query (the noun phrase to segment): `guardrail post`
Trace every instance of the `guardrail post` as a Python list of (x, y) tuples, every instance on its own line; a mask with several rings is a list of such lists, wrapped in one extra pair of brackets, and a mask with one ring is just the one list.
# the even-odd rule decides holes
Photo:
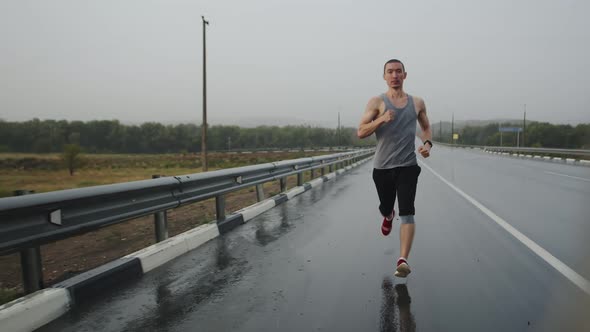
[(264, 200), (264, 193), (262, 184), (258, 184), (257, 186), (256, 184), (256, 190), (258, 203), (259, 202), (263, 200)]
[[(21, 267), (22, 272), (23, 286), (25, 294), (30, 294), (44, 288), (42, 267), (40, 247), (36, 246), (37, 247), (27, 248), (20, 251)], [(34, 193), (34, 191), (26, 190), (18, 190), (14, 191), (14, 196), (20, 196)]]
[(311, 175), (310, 180), (313, 180), (315, 176), (315, 169), (312, 168), (310, 172)]
[(21, 265), (22, 270), (23, 286), (25, 294), (30, 294), (34, 292), (44, 288), (42, 268), (40, 247), (36, 247), (32, 248), (27, 248), (20, 251)]
[[(154, 214), (155, 231), (156, 241), (156, 242), (160, 242), (165, 240), (168, 238), (167, 221), (167, 213), (166, 211), (162, 211)], [(162, 177), (160, 176), (162, 175), (152, 175), (153, 179)]]
[(303, 172), (299, 172), (298, 174), (297, 172), (297, 184), (298, 186), (302, 186), (303, 184)]
[(334, 170), (334, 166), (335, 165), (331, 164), (329, 166), (329, 171), (331, 174)]
[(286, 190), (287, 185), (287, 181), (286, 177), (283, 177), (279, 179), (280, 189), (281, 192), (285, 192)]
[(321, 176), (324, 176), (325, 174), (325, 167), (322, 167), (321, 170)]
[(225, 196), (223, 195), (218, 195), (215, 200), (217, 221), (219, 222), (225, 220)]

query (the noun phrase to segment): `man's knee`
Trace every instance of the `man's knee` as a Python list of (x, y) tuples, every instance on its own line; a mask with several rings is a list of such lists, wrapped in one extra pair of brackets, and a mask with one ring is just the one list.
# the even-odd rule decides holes
[(414, 215), (402, 215), (404, 216), (400, 216), (401, 224), (415, 224)]

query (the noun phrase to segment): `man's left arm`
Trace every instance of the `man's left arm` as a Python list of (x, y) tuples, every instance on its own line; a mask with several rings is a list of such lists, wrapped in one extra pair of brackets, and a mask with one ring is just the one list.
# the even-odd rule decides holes
[(420, 136), (421, 140), (424, 143), (418, 148), (418, 152), (425, 158), (429, 157), (432, 146), (432, 141), (431, 143), (432, 136), (432, 132), (429, 120), (427, 115), (425, 103), (421, 98), (417, 98), (416, 105), (418, 114), (417, 118), (422, 132)]

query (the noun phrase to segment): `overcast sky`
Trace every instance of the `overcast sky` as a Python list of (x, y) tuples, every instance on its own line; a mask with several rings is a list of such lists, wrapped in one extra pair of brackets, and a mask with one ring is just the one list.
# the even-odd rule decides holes
[(200, 124), (202, 115), (202, 14), (210, 21), (207, 31), (208, 116), (210, 124), (303, 124), (335, 126), (340, 111), (343, 125), (356, 126), (369, 98), (387, 90), (382, 75), (383, 63), (392, 57), (404, 61), (408, 75), (404, 90), (425, 99), (431, 122), (450, 120), (453, 112), (456, 120), (506, 118), (522, 118), (525, 103), (528, 119), (561, 123), (590, 122), (590, 1), (556, 0), (503, 0), (391, 1), (254, 0), (244, 1), (54, 0), (48, 1), (0, 0), (0, 119), (19, 122), (33, 118), (74, 120), (117, 119), (124, 123), (155, 121), (170, 123), (193, 122)]

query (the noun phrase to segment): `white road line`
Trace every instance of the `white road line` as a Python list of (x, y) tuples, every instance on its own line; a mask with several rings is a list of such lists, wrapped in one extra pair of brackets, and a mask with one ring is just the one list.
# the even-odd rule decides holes
[(507, 231), (526, 246), (558, 271), (587, 294), (590, 295), (590, 281), (589, 281), (562, 262), (536, 243), (520, 232), (480, 203), (465, 193), (460, 189), (445, 179), (422, 161), (420, 161), (421, 165), (425, 167), (437, 177), (453, 189), (468, 201), (479, 209), (499, 225)]
[(579, 177), (567, 175), (565, 174), (557, 173), (549, 171), (545, 171), (544, 173), (560, 176), (565, 177), (576, 179), (584, 181), (590, 182), (590, 179)]

